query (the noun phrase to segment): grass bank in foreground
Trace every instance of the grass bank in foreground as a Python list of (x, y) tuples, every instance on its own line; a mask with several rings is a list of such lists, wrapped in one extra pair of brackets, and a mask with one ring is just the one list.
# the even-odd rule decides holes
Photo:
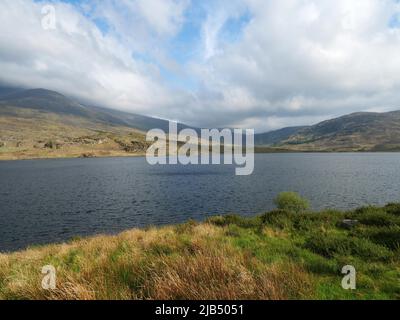
[[(7, 255), (0, 255), (0, 299), (400, 299), (400, 204), (390, 204), (383, 208), (371, 207), (345, 212), (329, 210), (321, 212), (298, 212), (298, 206), (289, 206), (283, 210), (276, 210), (254, 218), (244, 218), (233, 215), (213, 218), (203, 223), (189, 222), (183, 225), (127, 231), (117, 236), (100, 236), (88, 239), (76, 240), (66, 244), (45, 246)], [(41, 270), (44, 265), (53, 265), (57, 271), (57, 290), (47, 291), (41, 288), (42, 275)], [(345, 291), (341, 285), (342, 277), (341, 270), (344, 265), (353, 265), (357, 271), (357, 290)], [(342, 225), (344, 219), (359, 220), (355, 226)]]

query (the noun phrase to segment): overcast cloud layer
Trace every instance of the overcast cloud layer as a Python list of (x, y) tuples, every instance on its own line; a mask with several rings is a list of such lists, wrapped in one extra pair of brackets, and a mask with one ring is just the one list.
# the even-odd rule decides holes
[[(175, 120), (202, 127), (244, 127), (264, 131), (291, 125), (312, 124), (331, 117), (357, 111), (384, 111), (400, 109), (400, 2), (393, 0), (228, 0), (224, 1), (166, 0), (41, 1), (25, 0), (0, 0), (0, 83), (30, 88), (40, 87), (56, 90), (80, 99), (87, 103)], [(50, 3), (56, 8), (56, 30), (46, 30), (42, 28), (43, 6)]]

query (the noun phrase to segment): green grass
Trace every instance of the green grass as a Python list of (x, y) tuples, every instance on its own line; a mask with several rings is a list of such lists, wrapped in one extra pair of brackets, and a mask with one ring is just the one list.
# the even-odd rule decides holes
[[(332, 210), (317, 212), (296, 213), (285, 210), (274, 210), (255, 218), (243, 218), (236, 216), (217, 217), (209, 219), (209, 222), (226, 227), (226, 234), (234, 245), (245, 251), (263, 263), (294, 263), (308, 272), (317, 281), (313, 298), (320, 299), (400, 299), (400, 204), (390, 204), (383, 208), (373, 207), (366, 207), (351, 211), (344, 212)], [(341, 268), (346, 265), (354, 265), (358, 273), (358, 288), (354, 291), (346, 291), (341, 288)], [(358, 220), (358, 225), (351, 229), (341, 228), (341, 222), (345, 219)]]
[[(217, 216), (200, 223), (193, 221), (175, 226), (128, 231), (117, 236), (101, 236), (88, 239), (76, 239), (66, 244), (34, 247), (26, 251), (0, 256), (0, 299), (322, 299), (400, 299), (400, 204), (391, 204), (382, 208), (369, 207), (343, 212), (334, 210), (295, 213), (289, 210), (275, 210), (256, 217), (246, 218), (236, 215)], [(41, 267), (49, 264), (57, 268), (57, 289), (53, 291), (41, 290)], [(348, 291), (341, 287), (342, 276), (341, 271), (345, 265), (353, 265), (357, 271), (357, 289)], [(359, 224), (349, 229), (341, 227), (343, 219), (359, 220)]]

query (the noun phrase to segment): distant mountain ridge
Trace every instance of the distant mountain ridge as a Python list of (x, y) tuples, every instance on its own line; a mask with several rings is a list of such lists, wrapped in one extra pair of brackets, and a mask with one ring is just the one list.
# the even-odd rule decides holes
[(0, 104), (16, 107), (33, 109), (50, 112), (81, 116), (87, 117), (91, 116), (89, 110), (79, 103), (57, 92), (44, 89), (31, 89), (27, 90), (19, 90), (0, 96)]
[(17, 92), (21, 90), (24, 90), (19, 88), (5, 87), (1, 87), (0, 85), (0, 98), (1, 98), (10, 94)]
[[(55, 91), (44, 89), (24, 89), (0, 87), (0, 160), (9, 160), (43, 158), (58, 158), (126, 156), (132, 156), (145, 155), (151, 143), (146, 140), (146, 133), (153, 129), (161, 129), (168, 134), (170, 122), (166, 120), (100, 107), (86, 105)], [(178, 130), (190, 128), (199, 133), (200, 129), (177, 123)], [(160, 151), (167, 154), (167, 148)]]
[(296, 127), (288, 127), (277, 130), (259, 134), (256, 134), (255, 139), (255, 144), (258, 145), (270, 146), (278, 144), (288, 139), (293, 135), (299, 132), (304, 129), (309, 128), (306, 126), (300, 126)]
[[(301, 128), (288, 128), (282, 129), (279, 131), (287, 132), (294, 131), (288, 136), (282, 135), (280, 141), (273, 141), (273, 145), (282, 148), (298, 151), (400, 151), (400, 111), (393, 111), (384, 113), (360, 112), (325, 121), (312, 126)], [(274, 132), (268, 134), (273, 137)]]
[[(255, 139), (256, 146), (263, 147), (264, 152), (283, 151), (305, 151), (309, 152), (318, 151), (400, 151), (400, 110), (384, 113), (358, 112), (322, 122), (311, 126), (288, 127), (266, 133), (256, 134)], [(55, 91), (43, 89), (24, 89), (0, 87), (0, 117), (14, 117), (14, 120), (23, 118), (27, 120), (33, 118), (42, 120), (46, 118), (53, 117), (54, 126), (62, 124), (82, 129), (95, 130), (103, 130), (107, 132), (115, 131), (117, 127), (124, 132), (130, 129), (138, 130), (143, 134), (149, 130), (158, 128), (168, 132), (169, 122), (165, 120), (116, 110), (84, 105)], [(178, 124), (178, 129), (191, 128), (199, 133), (200, 129), (191, 127), (183, 124)], [(11, 134), (13, 128), (9, 126), (7, 134)], [(9, 138), (0, 136), (0, 140), (6, 140)]]
[(88, 106), (80, 103), (57, 92), (44, 89), (28, 89), (0, 88), (0, 160), (8, 160), (42, 158), (98, 157), (119, 156), (129, 156), (144, 155), (150, 144), (146, 140), (146, 132), (151, 129), (160, 128), (168, 131), (168, 121), (129, 113)]
[[(28, 90), (8, 88), (0, 88), (0, 106), (6, 106), (37, 110), (43, 112), (49, 112), (58, 114), (82, 117), (96, 122), (110, 125), (125, 126), (144, 131), (146, 131), (157, 128), (162, 129), (167, 132), (169, 127), (169, 122), (166, 120), (110, 109), (99, 107), (84, 105), (55, 91), (44, 89), (28, 89)], [(178, 124), (178, 129), (189, 128), (191, 127), (183, 124)], [(0, 116), (2, 110), (0, 108)]]

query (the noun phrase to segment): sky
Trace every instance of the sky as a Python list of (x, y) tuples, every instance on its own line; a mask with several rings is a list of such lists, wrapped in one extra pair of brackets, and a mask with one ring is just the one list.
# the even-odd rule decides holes
[[(288, 126), (308, 125), (337, 116), (360, 111), (381, 112), (400, 109), (400, 1), (396, 0), (133, 0), (68, 0), (60, 1), (16, 0), (0, 0), (0, 83), (4, 85), (55, 90), (78, 99), (84, 103), (112, 108), (181, 122), (198, 127), (216, 128), (231, 127), (254, 129), (259, 133)], [(54, 27), (48, 23), (54, 14)], [(55, 11), (47, 10), (50, 4)]]

